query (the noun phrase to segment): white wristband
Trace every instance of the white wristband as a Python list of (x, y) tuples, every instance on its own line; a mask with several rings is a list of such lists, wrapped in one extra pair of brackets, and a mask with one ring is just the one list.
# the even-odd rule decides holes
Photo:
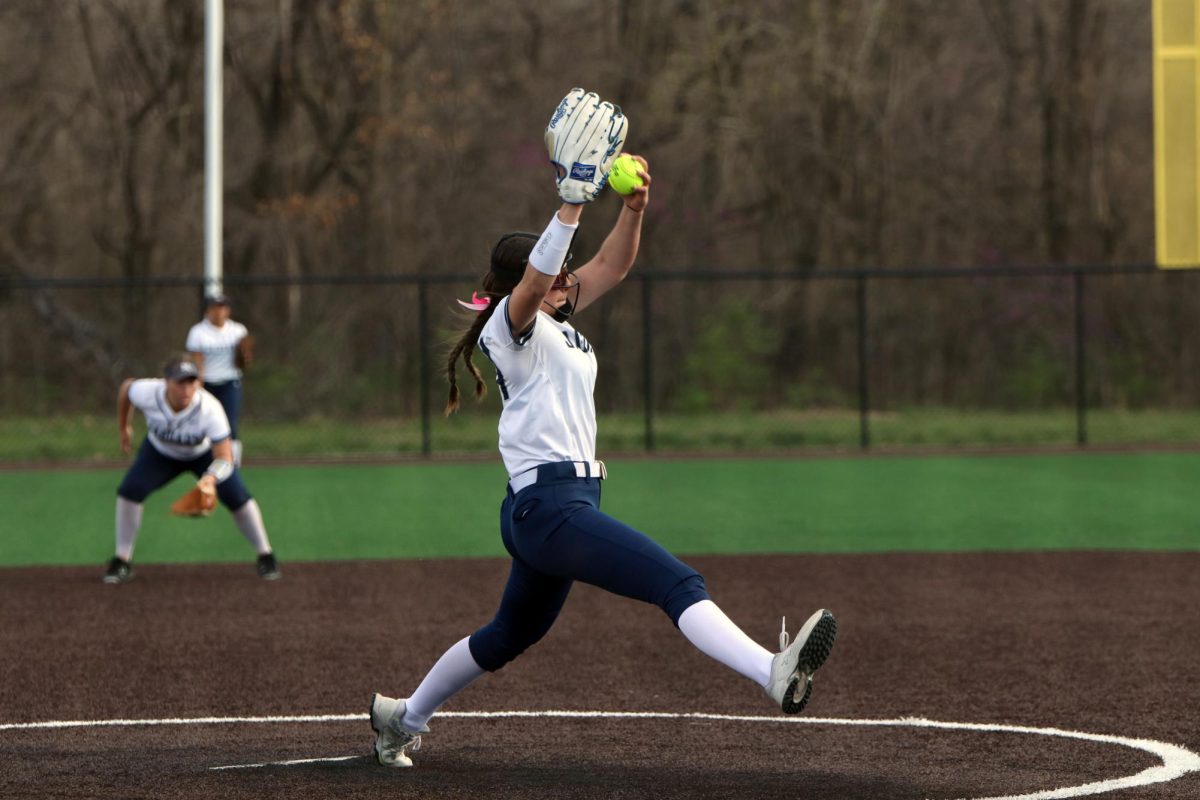
[(557, 276), (560, 272), (578, 224), (568, 225), (562, 222), (556, 213), (542, 234), (529, 256), (528, 263), (544, 275)]
[(214, 459), (205, 472), (206, 475), (212, 475), (216, 480), (216, 482), (220, 483), (227, 479), (233, 473), (234, 469), (233, 465), (228, 461), (221, 459)]

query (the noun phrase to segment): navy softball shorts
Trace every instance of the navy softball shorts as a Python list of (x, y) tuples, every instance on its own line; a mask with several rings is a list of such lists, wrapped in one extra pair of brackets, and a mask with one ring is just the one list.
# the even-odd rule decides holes
[(510, 575), (494, 620), (470, 636), (469, 648), (478, 666), (495, 672), (542, 638), (550, 629), (563, 606), (574, 581), (582, 581), (613, 593), (659, 606), (677, 626), (680, 614), (693, 604), (709, 598), (702, 576), (642, 533), (599, 511), (601, 481), (597, 478), (577, 478), (573, 462), (538, 466), (538, 482), (514, 494), (509, 488), (500, 513), (502, 540), (513, 560)]
[(239, 378), (231, 381), (210, 384), (206, 383), (203, 387), (216, 397), (224, 409), (230, 425), (232, 439), (238, 439), (238, 425), (242, 401), (241, 382)]
[[(211, 449), (195, 459), (179, 460), (167, 457), (154, 448), (148, 438), (143, 440), (134, 463), (126, 473), (117, 491), (119, 496), (135, 503), (141, 503), (152, 493), (166, 484), (185, 471), (191, 471), (198, 479), (213, 461)], [(216, 485), (219, 501), (231, 511), (236, 511), (253, 498), (242, 481), (239, 470), (235, 469), (228, 479)]]

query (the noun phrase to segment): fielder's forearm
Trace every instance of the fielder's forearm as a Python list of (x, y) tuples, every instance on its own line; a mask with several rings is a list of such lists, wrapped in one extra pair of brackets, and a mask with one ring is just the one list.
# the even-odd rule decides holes
[(212, 451), (214, 460), (221, 460), (229, 462), (233, 462), (233, 453), (231, 440), (226, 439), (212, 445)]
[(196, 365), (198, 370), (199, 378), (203, 383), (205, 360), (203, 353), (193, 352), (189, 352), (189, 354)]
[(118, 406), (117, 410), (118, 418), (118, 430), (124, 432), (129, 425), (132, 406), (128, 394), (133, 379), (127, 379), (121, 385), (118, 392)]

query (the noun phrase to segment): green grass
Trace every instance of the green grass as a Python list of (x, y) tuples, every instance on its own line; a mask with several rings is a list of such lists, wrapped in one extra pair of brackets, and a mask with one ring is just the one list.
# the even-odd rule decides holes
[[(1200, 550), (1194, 483), (1200, 471), (1200, 453), (1073, 454), (1038, 455), (706, 460), (623, 460), (610, 462), (610, 478), (604, 488), (604, 509), (680, 553), (850, 552), (1075, 549)], [(249, 466), (244, 477), (259, 500), (274, 544), (284, 561), (373, 558), (411, 558), (503, 555), (498, 533), (498, 507), (503, 495), (504, 472), (494, 463), (309, 466)], [(114, 495), (120, 469), (0, 471), (0, 565), (100, 564), (112, 553)], [(204, 521), (170, 518), (166, 507), (189, 483), (182, 478), (149, 499), (136, 555), (139, 562), (249, 561), (249, 550), (224, 510)]]
[[(665, 451), (793, 451), (799, 449), (858, 449), (860, 431), (858, 415), (852, 411), (769, 412), (656, 416), (654, 423), (655, 448)], [(1074, 444), (1077, 422), (1073, 411), (1011, 412), (922, 408), (875, 414), (869, 419), (872, 444), (889, 448), (970, 447), (1002, 447)], [(420, 419), (370, 420), (342, 420), (314, 417), (295, 422), (244, 421), (243, 436), (248, 453), (263, 457), (418, 455), (423, 445)], [(121, 463), (114, 418), (108, 415), (38, 418), (0, 418), (0, 462), (92, 461), (98, 463)], [(1130, 411), (1096, 410), (1087, 415), (1089, 442), (1098, 445), (1175, 445), (1200, 443), (1200, 411)], [(496, 418), (494, 408), (470, 408), (448, 420), (436, 415), (431, 426), (432, 451), (437, 454), (466, 453), (495, 454)], [(601, 453), (643, 451), (645, 419), (641, 414), (604, 414), (600, 419), (598, 446)]]

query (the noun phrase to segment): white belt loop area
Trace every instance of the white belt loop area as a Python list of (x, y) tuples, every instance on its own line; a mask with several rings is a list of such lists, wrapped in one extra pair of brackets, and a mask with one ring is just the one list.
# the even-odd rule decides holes
[(565, 462), (546, 464), (527, 470), (510, 479), (509, 486), (514, 494), (538, 482), (539, 477), (568, 477), (573, 467), (575, 478), (595, 478), (603, 480), (607, 478), (607, 471), (603, 461), (582, 461), (578, 462)]
[(607, 475), (605, 466), (602, 461), (591, 461), (587, 462), (573, 462), (577, 478), (585, 478), (596, 477), (600, 479), (606, 479)]

